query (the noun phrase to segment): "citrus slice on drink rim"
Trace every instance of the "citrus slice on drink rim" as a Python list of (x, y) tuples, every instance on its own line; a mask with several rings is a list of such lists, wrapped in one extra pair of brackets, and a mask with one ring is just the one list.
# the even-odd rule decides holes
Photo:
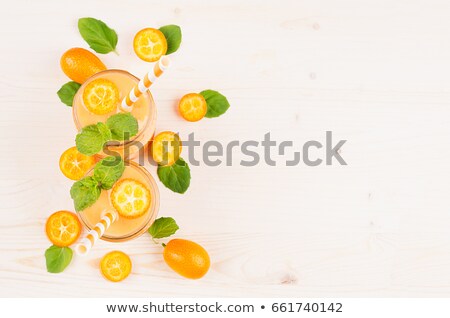
[(133, 44), (134, 50), (138, 57), (143, 60), (148, 62), (152, 62), (156, 61), (167, 52), (167, 41), (163, 33), (159, 30), (151, 28), (146, 28), (139, 31), (135, 36)]
[(126, 178), (119, 181), (113, 186), (110, 197), (112, 204), (120, 216), (129, 219), (137, 218), (145, 214), (145, 212), (149, 209), (151, 201), (151, 194), (148, 188), (142, 182), (130, 178)]
[(111, 112), (116, 109), (120, 99), (119, 91), (116, 85), (112, 81), (105, 79), (100, 78), (92, 81), (84, 88), (83, 95), (83, 100), (84, 104), (88, 110), (92, 113), (99, 115), (103, 115)]
[(95, 165), (96, 161), (94, 156), (87, 156), (79, 152), (76, 147), (72, 147), (63, 152), (60, 158), (59, 166), (62, 173), (68, 178), (72, 180), (78, 180), (82, 178), (86, 173), (90, 169)]
[(170, 131), (164, 131), (155, 136), (153, 139), (151, 147), (151, 153), (154, 161), (162, 166), (169, 166), (174, 164), (178, 159), (181, 153), (182, 149), (182, 143), (180, 139), (178, 134)]
[(120, 251), (113, 251), (106, 254), (101, 260), (100, 265), (101, 272), (105, 278), (113, 282), (118, 282), (124, 280), (130, 274), (132, 267), (131, 260), (128, 255)]
[(205, 99), (202, 95), (195, 93), (191, 93), (183, 96), (179, 103), (179, 111), (181, 116), (188, 121), (194, 122), (202, 119), (206, 115), (207, 111), (207, 104)]
[(67, 211), (59, 211), (54, 213), (47, 219), (46, 226), (46, 233), (50, 241), (55, 245), (60, 247), (64, 247), (68, 246), (72, 244), (77, 240), (80, 235), (81, 231), (81, 224), (78, 218), (74, 213)]

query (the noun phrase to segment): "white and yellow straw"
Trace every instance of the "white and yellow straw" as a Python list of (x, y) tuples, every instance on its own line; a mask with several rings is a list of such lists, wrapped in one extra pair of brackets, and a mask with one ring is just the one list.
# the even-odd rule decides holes
[(148, 72), (121, 102), (120, 109), (123, 111), (130, 112), (132, 109), (134, 104), (142, 94), (149, 90), (150, 86), (155, 82), (157, 78), (163, 74), (165, 70), (169, 67), (170, 63), (170, 58), (166, 56), (162, 56), (155, 64), (152, 71)]
[(79, 255), (87, 255), (97, 240), (102, 237), (105, 232), (110, 226), (113, 222), (117, 220), (117, 213), (113, 210), (107, 210), (105, 209), (104, 213), (99, 223), (96, 224), (88, 233), (85, 238), (81, 240), (81, 241), (75, 248), (76, 253)]

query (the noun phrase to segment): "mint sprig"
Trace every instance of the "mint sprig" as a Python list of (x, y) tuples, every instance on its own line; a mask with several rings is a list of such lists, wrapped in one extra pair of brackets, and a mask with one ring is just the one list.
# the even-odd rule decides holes
[(186, 192), (190, 184), (191, 175), (190, 174), (190, 169), (187, 163), (180, 157), (173, 165), (169, 166), (158, 166), (157, 173), (160, 180), (165, 186), (174, 192), (182, 194)]
[(100, 189), (99, 183), (93, 176), (89, 176), (75, 182), (72, 186), (70, 191), (71, 197), (74, 202), (75, 210), (78, 211), (84, 210), (96, 202), (99, 197), (101, 192), (101, 187)]
[(72, 249), (68, 247), (60, 247), (53, 245), (45, 251), (46, 265), (48, 273), (59, 273), (63, 271), (70, 263), (72, 259), (73, 253)]
[(108, 140), (104, 135), (103, 123), (98, 123), (93, 125), (89, 125), (83, 128), (79, 134), (78, 133), (75, 140), (76, 146), (79, 152), (88, 156), (91, 156), (96, 154), (102, 150), (104, 145)]
[(226, 97), (220, 93), (216, 91), (212, 90), (205, 90), (199, 93), (205, 98), (207, 105), (207, 112), (205, 116), (205, 117), (210, 118), (218, 117), (225, 113), (228, 109), (230, 105)]
[(83, 38), (89, 45), (92, 49), (98, 53), (105, 54), (110, 52), (115, 51), (118, 40), (117, 34), (114, 30), (110, 28), (102, 21), (94, 18), (87, 17), (85, 18), (80, 18), (78, 21), (78, 28), (80, 33)]
[(156, 219), (149, 229), (148, 231), (150, 235), (151, 235), (153, 239), (165, 238), (170, 236), (174, 234), (179, 228), (175, 220), (171, 217), (161, 217), (157, 219)]
[(172, 54), (172, 53), (176, 52), (179, 48), (182, 40), (182, 36), (181, 29), (178, 25), (168, 25), (164, 26), (159, 29), (164, 35), (166, 39), (167, 43), (167, 50), (166, 55)]
[(74, 202), (75, 211), (81, 211), (93, 205), (97, 201), (100, 196), (102, 188), (106, 190), (111, 189), (114, 184), (122, 175), (125, 168), (122, 158), (118, 156), (116, 157), (110, 156), (103, 159), (96, 164), (92, 175), (75, 182), (72, 186), (70, 191), (71, 197)]
[(81, 153), (90, 156), (95, 155), (103, 149), (105, 143), (112, 140), (120, 140), (118, 141), (126, 140), (136, 135), (138, 131), (138, 121), (129, 113), (119, 113), (109, 117), (105, 124), (100, 122), (95, 124), (84, 127), (77, 135), (75, 140), (77, 149)]
[(57, 94), (60, 99), (64, 104), (68, 106), (72, 106), (73, 102), (73, 99), (78, 90), (81, 86), (80, 84), (73, 81), (70, 81), (65, 84), (58, 90)]
[(111, 133), (111, 139), (120, 141), (129, 139), (132, 136), (136, 135), (138, 131), (138, 123), (136, 119), (129, 113), (119, 113), (107, 118), (106, 125), (109, 129)]
[(125, 168), (123, 160), (118, 156), (114, 157), (110, 156), (105, 158), (98, 162), (94, 168), (94, 172), (93, 176), (96, 181), (98, 181), (99, 185), (102, 189), (108, 190), (111, 189), (115, 182), (121, 177), (123, 173)]
[(96, 124), (97, 128), (100, 133), (100, 134), (103, 139), (103, 140), (108, 141), (112, 139), (112, 134), (110, 130), (107, 126), (107, 125), (101, 122), (100, 122)]

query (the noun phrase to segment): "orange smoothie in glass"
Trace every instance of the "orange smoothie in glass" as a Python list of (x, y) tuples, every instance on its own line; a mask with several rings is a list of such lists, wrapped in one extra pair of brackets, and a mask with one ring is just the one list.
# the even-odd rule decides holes
[[(139, 79), (126, 71), (118, 70), (105, 70), (94, 75), (84, 82), (76, 94), (73, 101), (73, 117), (76, 128), (80, 131), (83, 127), (101, 122), (105, 123), (109, 117), (121, 111), (119, 107), (120, 103), (127, 95), (134, 86), (138, 84)], [(151, 93), (147, 90), (135, 103), (130, 113), (137, 119), (139, 131), (136, 135), (125, 141), (111, 141), (107, 143), (105, 149), (97, 155), (101, 157), (108, 155), (115, 155), (111, 152), (116, 152), (125, 158), (136, 158), (141, 150), (143, 152), (145, 147), (151, 139), (155, 131), (156, 119), (156, 108)], [(119, 93), (119, 102), (112, 112), (100, 115), (92, 113), (84, 104), (83, 99), (83, 92), (87, 85), (93, 81), (100, 78), (108, 80), (112, 82), (117, 86)]]
[[(129, 240), (139, 236), (147, 231), (156, 218), (159, 208), (159, 192), (155, 181), (145, 168), (140, 166), (134, 162), (125, 162), (125, 169), (121, 177), (116, 183), (124, 179), (133, 179), (143, 184), (150, 192), (150, 205), (146, 212), (141, 216), (131, 219), (118, 216), (118, 219), (112, 223), (101, 238), (108, 241), (117, 242)], [(99, 199), (93, 205), (78, 213), (83, 224), (90, 230), (98, 223), (103, 215), (105, 210), (114, 210), (110, 197), (112, 190), (102, 190)], [(89, 176), (93, 174), (93, 169), (85, 175)]]

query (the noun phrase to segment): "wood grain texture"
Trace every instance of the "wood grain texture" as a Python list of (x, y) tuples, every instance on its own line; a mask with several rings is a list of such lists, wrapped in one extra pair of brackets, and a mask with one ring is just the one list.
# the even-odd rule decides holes
[[(0, 296), (107, 297), (236, 296), (259, 297), (306, 296), (450, 296), (450, 213), (447, 194), (450, 188), (449, 144), (450, 128), (450, 41), (450, 4), (443, 0), (389, 1), (385, 0), (217, 1), (133, 1), (133, 5), (124, 1), (20, 1), (9, 2), (0, 13), (0, 69), (0, 148), (4, 151), (0, 160), (0, 256)], [(77, 257), (64, 273), (56, 275), (46, 273), (43, 254), (49, 243), (44, 234), (44, 221), (54, 211), (73, 208), (69, 193), (71, 184), (58, 170), (59, 155), (74, 143), (75, 130), (70, 109), (59, 102), (56, 92), (67, 79), (59, 68), (59, 58), (66, 49), (76, 46), (87, 47), (75, 28), (78, 17), (93, 16), (102, 19), (119, 33), (118, 56), (111, 54), (100, 56), (109, 68), (125, 69), (140, 77), (148, 67), (132, 51), (132, 38), (140, 28), (174, 23), (182, 26), (184, 42), (174, 57), (173, 67), (152, 89), (158, 108), (157, 130), (178, 130), (183, 137), (194, 131), (199, 141), (217, 140), (225, 144), (233, 140), (261, 140), (268, 131), (276, 141), (293, 140), (298, 151), (307, 140), (325, 141), (325, 131), (332, 130), (335, 138), (348, 140), (341, 152), (348, 166), (286, 167), (282, 157), (277, 157), (277, 166), (242, 167), (238, 163), (243, 156), (235, 151), (232, 166), (191, 167), (193, 179), (187, 194), (178, 196), (161, 186), (161, 216), (174, 216), (181, 228), (177, 236), (197, 241), (211, 252), (212, 271), (202, 280), (190, 281), (177, 276), (162, 262), (161, 251), (146, 235), (125, 244), (99, 242), (87, 259)], [(188, 124), (176, 114), (175, 106), (183, 94), (210, 88), (219, 90), (230, 99), (231, 107), (224, 117)], [(98, 267), (99, 259), (112, 248), (126, 251), (134, 261), (133, 275), (120, 284), (111, 284), (101, 277)], [(156, 168), (147, 165), (154, 177)], [(203, 150), (195, 149), (198, 158)]]

